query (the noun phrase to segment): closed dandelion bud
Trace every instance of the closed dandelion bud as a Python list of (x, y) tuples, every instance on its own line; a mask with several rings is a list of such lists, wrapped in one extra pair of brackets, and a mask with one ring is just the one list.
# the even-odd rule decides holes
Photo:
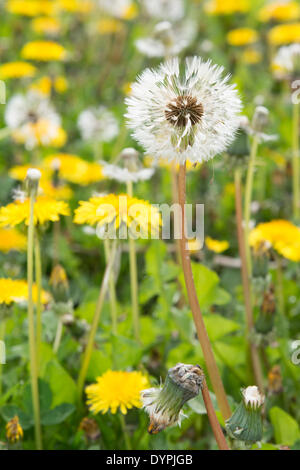
[(264, 294), (263, 301), (258, 318), (255, 324), (255, 328), (258, 333), (265, 334), (269, 333), (273, 329), (274, 323), (274, 318), (276, 311), (276, 304), (274, 291), (274, 287), (271, 285), (268, 290)]
[(35, 196), (37, 194), (38, 190), (39, 183), (41, 176), (41, 172), (37, 169), (33, 168), (29, 168), (27, 172), (26, 180), (28, 191), (28, 192), (31, 196), (32, 192)]
[(6, 425), (6, 436), (9, 441), (13, 443), (17, 442), (18, 441), (22, 438), (23, 438), (23, 430), (19, 422), (19, 420), (18, 416), (16, 416), (10, 420)]
[(160, 388), (153, 388), (142, 391), (141, 395), (144, 409), (149, 414), (150, 420), (150, 424), (147, 431), (151, 434), (155, 434), (165, 429), (166, 427), (178, 424), (179, 426), (183, 415), (182, 408), (187, 401), (195, 397), (199, 394), (203, 380), (203, 370), (198, 366), (188, 365), (179, 363), (174, 367), (169, 369), (164, 386)]
[(57, 302), (67, 301), (67, 300), (69, 296), (69, 285), (67, 275), (64, 269), (61, 265), (56, 265), (53, 269), (50, 276), (50, 284), (52, 288), (53, 294), (54, 297)]
[(268, 374), (268, 390), (270, 394), (280, 394), (283, 390), (283, 384), (280, 366), (278, 365), (274, 365)]
[(255, 110), (252, 122), (252, 128), (255, 133), (259, 133), (263, 132), (268, 125), (269, 123), (269, 111), (266, 107), (262, 106), (257, 106)]
[(232, 438), (249, 444), (261, 441), (263, 432), (261, 411), (264, 401), (264, 397), (260, 392), (257, 386), (250, 386), (242, 390), (243, 399), (231, 417), (226, 422), (226, 428)]
[(92, 441), (96, 441), (100, 436), (100, 430), (98, 424), (95, 419), (87, 417), (86, 417), (82, 419), (82, 420), (79, 427), (80, 430), (84, 431), (85, 436), (87, 440)]

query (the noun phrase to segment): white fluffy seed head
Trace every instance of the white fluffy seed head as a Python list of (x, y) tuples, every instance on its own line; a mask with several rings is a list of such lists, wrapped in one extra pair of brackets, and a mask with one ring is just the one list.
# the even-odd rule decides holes
[(248, 386), (247, 388), (242, 390), (243, 398), (244, 402), (246, 406), (250, 406), (251, 408), (256, 409), (262, 406), (264, 402), (264, 397), (260, 392), (257, 386)]
[(163, 157), (183, 163), (187, 160), (194, 162), (200, 162), (209, 160), (226, 149), (234, 139), (240, 122), (241, 101), (234, 86), (229, 84), (229, 76), (223, 76), (223, 68), (197, 57), (187, 58), (182, 68), (177, 57), (160, 65), (159, 69), (146, 69), (132, 86), (131, 96), (126, 99), (128, 110), (126, 115), (129, 127), (133, 130), (133, 136), (145, 149), (149, 154), (157, 158)]
[(34, 168), (31, 168), (27, 170), (27, 179), (32, 181), (35, 182), (39, 181), (41, 177), (42, 176), (40, 171), (39, 170)]

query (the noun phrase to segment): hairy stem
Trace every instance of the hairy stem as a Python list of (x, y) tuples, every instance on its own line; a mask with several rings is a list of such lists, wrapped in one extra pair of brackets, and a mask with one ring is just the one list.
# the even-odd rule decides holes
[[(111, 270), (109, 281), (109, 297), (111, 314), (112, 322), (112, 330), (113, 334), (117, 334), (117, 317), (118, 313), (117, 308), (117, 302), (116, 297), (115, 282), (113, 270)], [(104, 242), (105, 255), (106, 261), (106, 265), (109, 261), (110, 257), (110, 244), (109, 239), (105, 239)]]
[(185, 216), (186, 190), (186, 164), (180, 166), (178, 184), (179, 182), (179, 202), (181, 209), (181, 233), (180, 244), (182, 264), (188, 297), (198, 337), (204, 356), (208, 372), (218, 403), (221, 412), (224, 419), (225, 420), (229, 418), (231, 414), (225, 391), (212, 349), (202, 316), (198, 300), (193, 277), (192, 269), (185, 230), (186, 225)]
[(210, 396), (206, 381), (204, 376), (201, 389), (204, 403), (211, 426), (217, 443), (220, 450), (230, 450), (227, 443), (216, 415)]

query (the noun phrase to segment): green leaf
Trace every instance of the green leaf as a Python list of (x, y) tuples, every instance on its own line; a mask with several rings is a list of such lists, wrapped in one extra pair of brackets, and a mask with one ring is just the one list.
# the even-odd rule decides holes
[(104, 372), (112, 367), (112, 362), (110, 357), (107, 353), (100, 350), (93, 350), (91, 357), (90, 363), (88, 369), (87, 376), (87, 380), (89, 381), (93, 381), (99, 376), (103, 374)]
[[(212, 305), (222, 305), (228, 303), (230, 300), (230, 296), (227, 292), (220, 288), (219, 283), (219, 278), (216, 273), (205, 266), (199, 263), (192, 263), (192, 268), (198, 300), (201, 308), (204, 309), (208, 309)], [(181, 272), (179, 276), (179, 279), (183, 287), (185, 294), (186, 292), (186, 288), (184, 278), (184, 274)]]
[[(39, 378), (38, 387), (39, 389), (40, 407), (41, 412), (45, 411), (50, 409), (52, 401), (52, 393), (49, 384), (43, 380)], [(33, 412), (32, 397), (31, 385), (29, 382), (25, 387), (23, 395), (23, 403), (26, 411), (30, 416)]]
[(41, 423), (46, 426), (58, 424), (66, 420), (75, 410), (75, 409), (74, 405), (68, 403), (64, 403), (42, 414), (41, 419)]
[(279, 407), (272, 407), (269, 413), (271, 422), (273, 426), (274, 430), (275, 437), (276, 443), (290, 446), (300, 439), (300, 433), (299, 426), (295, 419)]
[(61, 366), (59, 362), (55, 360), (51, 360), (46, 366), (44, 375), (47, 379), (50, 385), (53, 395), (53, 401), (52, 406), (56, 406), (66, 402), (71, 403), (75, 403), (77, 394), (76, 384), (72, 378), (65, 369)]
[(232, 320), (225, 318), (220, 315), (216, 314), (211, 314), (207, 315), (204, 315), (204, 321), (210, 340), (213, 342), (227, 335), (240, 329), (240, 325)]

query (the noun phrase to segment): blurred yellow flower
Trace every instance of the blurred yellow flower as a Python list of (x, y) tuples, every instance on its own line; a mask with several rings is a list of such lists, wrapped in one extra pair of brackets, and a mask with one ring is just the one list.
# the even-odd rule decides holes
[(72, 198), (73, 193), (72, 189), (68, 186), (60, 183), (55, 185), (54, 182), (54, 172), (47, 169), (46, 170), (41, 167), (34, 166), (30, 165), (18, 165), (10, 169), (9, 174), (12, 178), (20, 181), (24, 181), (27, 176), (27, 171), (32, 168), (38, 169), (42, 174), (41, 178), (39, 182), (39, 195), (47, 196), (51, 198), (67, 200)]
[(8, 0), (6, 3), (6, 8), (10, 13), (33, 17), (34, 16), (47, 15), (51, 15), (55, 12), (56, 6), (54, 1), (50, 0)]
[[(8, 278), (0, 278), (0, 304), (10, 305), (13, 303), (21, 303), (25, 302), (28, 298), (28, 285), (26, 280), (15, 280)], [(47, 304), (50, 300), (50, 294), (42, 289), (41, 299), (43, 304)], [(35, 283), (33, 286), (33, 301), (36, 303), (38, 291)]]
[(205, 240), (206, 247), (211, 251), (215, 252), (216, 253), (221, 253), (225, 251), (229, 248), (229, 243), (226, 241), (220, 241), (213, 239), (210, 237), (206, 237)]
[(26, 250), (27, 243), (27, 239), (26, 236), (16, 230), (17, 229), (11, 228), (3, 228), (1, 229), (0, 230), (0, 251), (7, 253), (10, 251), (21, 251)]
[[(173, 164), (172, 162), (171, 162), (167, 159), (162, 157), (158, 159), (155, 159), (149, 155), (148, 155), (144, 158), (144, 162), (145, 166), (150, 167), (157, 165), (161, 168), (169, 169), (170, 170)], [(186, 170), (189, 171), (196, 169), (199, 169), (201, 165), (200, 163), (193, 163), (188, 160), (186, 162)], [(180, 165), (176, 164), (175, 166), (178, 171), (180, 166)]]
[[(70, 214), (69, 208), (66, 202), (57, 200), (46, 196), (37, 196), (34, 208), (34, 221), (35, 225), (39, 224), (41, 225), (49, 221), (53, 222), (58, 221), (61, 215), (65, 215), (66, 216)], [(24, 201), (17, 200), (7, 205), (0, 208), (0, 227), (8, 226), (13, 227), (24, 222), (27, 226), (29, 224), (30, 208), (29, 200), (27, 199)]]
[(227, 35), (227, 40), (230, 45), (237, 46), (242, 46), (251, 44), (255, 43), (258, 39), (258, 34), (254, 29), (248, 28), (239, 28), (237, 29), (231, 30)]
[(297, 20), (300, 16), (300, 6), (298, 2), (294, 1), (286, 1), (282, 0), (284, 1), (279, 1), (270, 3), (261, 8), (259, 12), (259, 17), (260, 21), (266, 22), (274, 20), (281, 21)]
[(64, 60), (66, 56), (66, 51), (64, 47), (58, 43), (51, 41), (32, 41), (25, 44), (21, 51), (21, 56), (26, 59), (33, 60), (41, 61), (45, 61)]
[(47, 96), (51, 94), (52, 89), (59, 93), (64, 93), (68, 88), (68, 83), (67, 79), (63, 76), (58, 76), (54, 78), (52, 78), (48, 76), (46, 76), (42, 77), (33, 83), (30, 87), (31, 90), (37, 91)]
[[(13, 131), (12, 135), (14, 139), (17, 143), (26, 144), (29, 134), (34, 139), (36, 144), (41, 146), (45, 145), (57, 148), (64, 146), (67, 140), (67, 135), (65, 131), (60, 127), (55, 128), (55, 136), (54, 134), (54, 130), (51, 122), (46, 119), (40, 119), (34, 123), (28, 123), (25, 129), (21, 128)], [(46, 144), (45, 142), (46, 135), (49, 140)]]
[(110, 194), (105, 196), (93, 197), (86, 201), (80, 201), (79, 206), (75, 211), (74, 222), (78, 224), (84, 224), (104, 226), (107, 224), (119, 229), (124, 224), (130, 229), (131, 227), (142, 234), (147, 234), (156, 235), (158, 232), (162, 223), (160, 214), (157, 208), (146, 201), (131, 197), (126, 194), (114, 195), (116, 194)]
[(273, 27), (270, 31), (268, 35), (268, 39), (271, 44), (275, 45), (279, 45), (292, 43), (300, 41), (300, 22), (296, 23), (283, 24)]
[(128, 409), (135, 407), (140, 408), (142, 405), (140, 398), (141, 391), (147, 388), (149, 384), (147, 377), (140, 372), (126, 372), (109, 370), (101, 376), (97, 378), (97, 383), (87, 386), (85, 390), (87, 395), (87, 404), (92, 412), (96, 414), (100, 412), (104, 414), (110, 410), (114, 415), (119, 408), (122, 414), (126, 414)]
[(37, 70), (32, 64), (26, 62), (18, 61), (16, 62), (12, 62), (6, 63), (0, 66), (0, 79), (4, 80), (12, 78), (17, 78), (32, 77), (36, 74)]
[(92, 0), (56, 0), (57, 5), (60, 9), (73, 13), (88, 13), (92, 10), (94, 5)]
[(277, 251), (281, 255), (286, 258), (293, 261), (300, 261), (300, 228), (288, 221), (284, 220), (274, 220), (267, 223), (262, 223), (260, 224), (250, 232), (249, 239), (250, 246), (255, 250), (256, 250), (262, 245), (266, 243)]
[(262, 53), (257, 50), (253, 48), (247, 48), (243, 51), (242, 56), (242, 61), (246, 63), (247, 64), (256, 64), (262, 61)]
[(13, 443), (18, 441), (23, 438), (23, 430), (19, 422), (19, 420), (18, 416), (16, 416), (7, 422), (6, 427), (6, 436), (9, 441)]
[(137, 18), (136, 17), (138, 13), (137, 5), (133, 3), (131, 3), (131, 5), (127, 8), (122, 16), (123, 19), (127, 20), (131, 20), (135, 18)]
[(44, 34), (54, 35), (58, 34), (61, 28), (61, 24), (59, 20), (57, 18), (44, 16), (45, 17), (38, 17), (32, 20), (32, 28), (34, 32), (39, 33), (46, 33)]
[(104, 35), (109, 34), (120, 32), (124, 28), (123, 24), (120, 20), (112, 18), (103, 18), (98, 21), (97, 26), (97, 30), (100, 34)]
[(236, 13), (243, 13), (248, 12), (250, 8), (250, 4), (249, 0), (209, 0), (205, 5), (205, 9), (207, 13), (211, 14), (220, 15), (224, 15)]
[(49, 170), (57, 170), (61, 179), (68, 181), (75, 184), (86, 185), (94, 183), (99, 181), (103, 179), (102, 168), (98, 163), (86, 161), (75, 155), (69, 154), (55, 154), (49, 156), (44, 160), (45, 168)]

